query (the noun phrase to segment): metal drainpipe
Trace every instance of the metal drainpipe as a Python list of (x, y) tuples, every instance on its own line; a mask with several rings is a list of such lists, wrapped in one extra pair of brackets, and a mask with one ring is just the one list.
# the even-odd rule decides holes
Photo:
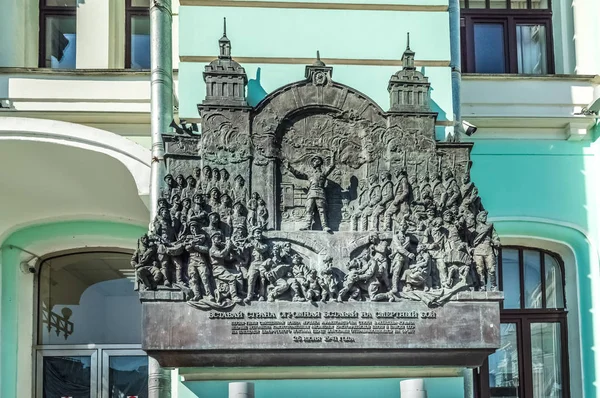
[(150, 9), (151, 53), (151, 129), (152, 151), (151, 176), (150, 186), (151, 220), (157, 215), (157, 200), (160, 194), (165, 171), (164, 156), (165, 149), (162, 134), (171, 131), (169, 126), (173, 118), (173, 92), (172, 69), (172, 23), (171, 0), (151, 0)]
[[(162, 133), (169, 132), (169, 126), (173, 118), (172, 43), (172, 17), (170, 0), (150, 0), (151, 61), (151, 133), (152, 149), (150, 189), (150, 220), (154, 219), (157, 213), (157, 206), (165, 171), (164, 154), (165, 150)], [(156, 359), (148, 357), (148, 398), (171, 398), (171, 373), (169, 369), (162, 368)]]
[(449, 9), (450, 45), (451, 57), (450, 61), (452, 90), (452, 101), (454, 117), (454, 141), (459, 141), (462, 119), (461, 108), (461, 64), (460, 41), (460, 7), (459, 0), (449, 0)]

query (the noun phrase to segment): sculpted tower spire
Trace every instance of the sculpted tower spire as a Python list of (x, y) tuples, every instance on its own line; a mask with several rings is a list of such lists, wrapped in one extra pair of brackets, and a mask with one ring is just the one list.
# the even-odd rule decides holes
[(220, 50), (219, 59), (230, 59), (231, 57), (231, 43), (227, 36), (226, 31), (226, 18), (224, 18), (223, 25), (223, 35), (219, 41), (219, 46)]
[(388, 87), (390, 95), (390, 112), (431, 112), (429, 101), (429, 92), (430, 84), (427, 78), (420, 72), (416, 70), (414, 60), (415, 52), (410, 49), (410, 36), (407, 32), (407, 45), (401, 59), (403, 67), (400, 71), (391, 76)]
[(203, 75), (206, 86), (206, 96), (201, 106), (212, 105), (242, 107), (247, 107), (245, 95), (246, 86), (248, 81), (244, 68), (231, 57), (231, 42), (227, 36), (226, 27), (226, 20), (224, 17), (223, 32), (223, 36), (218, 40), (219, 48), (219, 57), (206, 66)]

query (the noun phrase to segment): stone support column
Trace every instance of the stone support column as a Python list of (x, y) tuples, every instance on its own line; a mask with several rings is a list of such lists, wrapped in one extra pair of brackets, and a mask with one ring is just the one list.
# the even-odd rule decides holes
[(161, 367), (157, 360), (151, 357), (148, 357), (148, 398), (171, 398), (171, 374), (170, 370)]
[(464, 398), (474, 398), (474, 376), (473, 369), (467, 368), (463, 370), (464, 390)]
[(229, 391), (228, 398), (255, 398), (254, 391), (254, 383), (246, 382), (233, 382), (229, 384)]
[(400, 398), (427, 398), (427, 394), (424, 383), (424, 379), (411, 379), (407, 380), (400, 381)]

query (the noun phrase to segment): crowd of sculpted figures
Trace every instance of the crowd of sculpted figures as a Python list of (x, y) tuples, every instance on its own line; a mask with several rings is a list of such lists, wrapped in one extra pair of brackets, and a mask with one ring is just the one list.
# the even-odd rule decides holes
[(418, 177), (408, 175), (406, 168), (401, 168), (393, 179), (391, 172), (385, 171), (378, 176), (374, 174), (360, 184), (361, 193), (356, 201), (352, 218), (352, 230), (373, 231), (391, 231), (391, 242), (384, 238), (385, 232), (371, 235), (368, 248), (351, 260), (339, 296), (342, 300), (347, 296), (359, 298), (366, 292), (371, 300), (378, 301), (387, 299), (393, 302), (397, 297), (424, 298), (417, 291), (429, 292), (433, 295), (445, 296), (466, 288), (497, 291), (496, 270), (497, 252), (500, 246), (499, 238), (492, 224), (487, 221), (487, 212), (483, 208), (476, 188), (466, 172), (459, 185), (451, 168), (440, 169), (430, 178), (427, 172)]
[[(459, 185), (451, 168), (439, 168), (430, 179), (428, 171), (417, 177), (401, 167), (394, 173), (387, 171), (371, 175), (359, 183), (356, 198), (350, 203), (353, 210), (350, 222), (352, 231), (366, 232), (368, 242), (352, 253), (344, 271), (334, 267), (332, 257), (321, 253), (318, 264), (309, 263), (287, 242), (264, 238), (263, 231), (268, 229), (268, 212), (264, 200), (256, 193), (249, 195), (244, 177), (236, 175), (231, 183), (228, 170), (207, 167), (195, 168), (191, 176), (166, 176), (157, 216), (149, 233), (141, 238), (132, 260), (141, 289), (154, 290), (159, 286), (174, 287), (187, 291), (190, 303), (205, 303), (204, 308), (221, 308), (243, 302), (284, 300), (301, 301), (395, 301), (403, 299), (425, 300), (429, 303), (445, 299), (461, 289), (496, 290), (496, 253), (499, 246), (499, 239), (482, 206), (477, 190), (466, 171)], [(306, 209), (307, 230), (313, 217), (324, 217), (327, 200), (324, 189), (328, 173), (323, 172), (310, 180), (310, 188), (316, 199)]]

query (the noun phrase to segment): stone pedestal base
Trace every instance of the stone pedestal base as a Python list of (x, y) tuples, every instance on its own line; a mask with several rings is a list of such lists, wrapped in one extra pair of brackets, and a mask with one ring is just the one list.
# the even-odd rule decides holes
[(364, 302), (326, 303), (254, 302), (250, 305), (238, 305), (228, 312), (198, 310), (185, 302), (143, 302), (143, 349), (159, 360), (162, 366), (176, 367), (223, 366), (429, 366), (477, 367), (499, 346), (499, 303), (502, 293), (464, 292), (458, 294), (455, 299), (438, 308), (428, 308), (423, 302), (405, 301), (388, 303)]

